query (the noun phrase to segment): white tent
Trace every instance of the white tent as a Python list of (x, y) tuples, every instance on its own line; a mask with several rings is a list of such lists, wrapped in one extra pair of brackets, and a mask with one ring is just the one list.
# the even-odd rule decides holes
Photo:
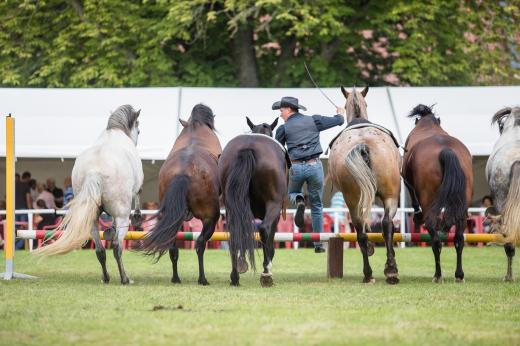
[[(255, 123), (272, 122), (280, 113), (271, 110), (272, 103), (283, 96), (290, 95), (297, 97), (308, 109), (307, 114), (333, 115), (335, 108), (315, 89), (255, 89), (233, 88), (123, 88), (119, 89), (0, 89), (0, 115), (12, 114), (16, 119), (16, 151), (18, 157), (47, 158), (74, 158), (92, 143), (106, 125), (109, 113), (122, 104), (128, 103), (141, 110), (141, 132), (138, 147), (143, 159), (161, 160), (166, 157), (179, 131), (178, 118), (187, 118), (196, 103), (203, 102), (212, 108), (217, 116), (215, 122), (223, 147), (233, 137), (249, 130), (245, 121), (246, 114)], [(406, 114), (418, 103), (436, 104), (434, 110), (441, 118), (443, 127), (467, 145), (473, 155), (489, 155), (498, 134), (497, 130), (490, 127), (490, 120), (495, 111), (505, 106), (520, 103), (520, 87), (403, 88), (370, 88), (367, 98), (369, 119), (393, 131), (402, 143), (413, 126), (413, 121), (406, 118)], [(344, 98), (338, 88), (323, 90), (339, 105), (344, 105)], [(340, 128), (334, 128), (322, 133), (321, 139), (324, 149)], [(5, 144), (2, 140), (0, 144), (0, 155), (5, 155)], [(4, 133), (5, 122), (0, 120), (0, 132)]]
[[(37, 89), (9, 88), (0, 90), (0, 115), (12, 114), (16, 119), (16, 153), (18, 158), (17, 171), (30, 170), (39, 181), (54, 176), (59, 184), (70, 172), (75, 157), (92, 144), (105, 127), (110, 113), (122, 104), (131, 104), (138, 109), (142, 109), (140, 123), (141, 132), (138, 145), (145, 171), (144, 200), (157, 200), (157, 176), (161, 160), (165, 159), (181, 129), (177, 118), (188, 118), (192, 107), (201, 101), (212, 108), (216, 115), (215, 124), (223, 147), (234, 136), (249, 131), (245, 119), (246, 114), (254, 123), (271, 122), (279, 115), (278, 111), (271, 110), (272, 103), (284, 96), (295, 96), (309, 109), (305, 114), (333, 115), (336, 109), (315, 89), (186, 88), (130, 88), (108, 89)], [(399, 88), (376, 87), (370, 89), (366, 99), (369, 119), (392, 130), (402, 145), (415, 122), (405, 116), (417, 103), (436, 104), (434, 110), (440, 118), (443, 128), (466, 144), (474, 157), (475, 187), (475, 199), (488, 192), (483, 172), (485, 161), (498, 137), (498, 130), (490, 126), (491, 117), (500, 108), (520, 103), (520, 87), (441, 87)], [(337, 105), (344, 106), (345, 99), (338, 88), (328, 88), (323, 90)], [(341, 129), (336, 127), (321, 133), (322, 146), (324, 150), (330, 141)], [(0, 156), (5, 156), (5, 139), (0, 144)], [(4, 178), (3, 162), (0, 162), (0, 180), (4, 182)], [(0, 119), (0, 133), (5, 134), (5, 121)], [(0, 184), (0, 195), (4, 194), (4, 184)], [(325, 189), (325, 201), (331, 189)]]

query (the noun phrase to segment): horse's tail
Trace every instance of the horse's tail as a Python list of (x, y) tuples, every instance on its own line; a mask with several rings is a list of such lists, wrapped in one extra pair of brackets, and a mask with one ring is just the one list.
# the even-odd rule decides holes
[(359, 186), (360, 192), (359, 201), (357, 207), (357, 213), (362, 219), (363, 230), (366, 230), (371, 211), (371, 208), (375, 198), (377, 187), (376, 180), (371, 168), (370, 155), (369, 147), (365, 144), (359, 144), (351, 149), (346, 158), (346, 168)]
[(37, 249), (34, 253), (40, 256), (47, 256), (66, 253), (79, 248), (88, 240), (92, 230), (98, 219), (101, 203), (101, 196), (102, 176), (96, 173), (87, 175), (80, 190), (69, 204), (69, 210), (56, 230), (62, 231), (61, 236), (54, 242)]
[[(453, 225), (461, 229), (464, 229), (467, 216), (466, 183), (466, 178), (457, 156), (450, 148), (444, 148), (439, 155), (439, 161), (441, 165), (443, 173), (442, 183), (438, 189), (436, 198), (434, 200), (428, 213), (425, 218), (425, 223), (431, 227), (433, 227), (437, 230), (442, 230)], [(440, 215), (444, 208), (443, 216)]]
[(255, 269), (255, 264), (254, 249), (255, 245), (254, 232), (254, 216), (251, 210), (251, 206), (249, 194), (250, 190), (250, 183), (256, 164), (253, 150), (249, 149), (241, 149), (231, 163), (228, 170), (228, 175), (224, 193), (225, 199), (227, 224), (230, 235), (230, 251), (233, 253), (239, 253), (243, 254), (248, 253), (250, 265)]
[(146, 236), (142, 244), (141, 249), (145, 251), (145, 254), (160, 257), (174, 245), (176, 238), (176, 234), (181, 227), (186, 215), (188, 204), (187, 200), (190, 181), (188, 175), (178, 175), (173, 178), (170, 183), (162, 201), (159, 212), (159, 220)]
[(502, 231), (505, 237), (505, 241), (516, 245), (520, 245), (520, 205), (519, 201), (520, 197), (520, 161), (516, 161), (511, 167), (510, 176), (510, 184), (508, 193), (502, 214)]

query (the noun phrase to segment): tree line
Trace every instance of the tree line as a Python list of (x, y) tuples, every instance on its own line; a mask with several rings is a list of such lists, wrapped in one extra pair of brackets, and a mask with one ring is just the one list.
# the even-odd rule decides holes
[(494, 1), (467, 0), (393, 1), (360, 0), (356, 1), (332, 0), (128, 0), (27, 0), (0, 2), (0, 87), (126, 87), (149, 86), (302, 87), (312, 86), (304, 67), (305, 61), (321, 86), (356, 85), (444, 85), (511, 85), (520, 83), (520, 0)]

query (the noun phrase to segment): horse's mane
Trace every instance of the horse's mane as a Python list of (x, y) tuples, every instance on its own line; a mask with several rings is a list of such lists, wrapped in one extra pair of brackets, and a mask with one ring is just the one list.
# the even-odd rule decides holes
[(197, 124), (197, 123), (205, 125), (209, 127), (210, 129), (215, 130), (214, 123), (214, 116), (213, 111), (209, 107), (205, 105), (200, 103), (200, 104), (195, 105), (191, 113), (191, 115), (188, 121), (188, 124), (193, 125)]
[(434, 115), (433, 110), (433, 104), (432, 106), (428, 106), (421, 104), (420, 104), (415, 107), (412, 110), (412, 111), (406, 116), (411, 118), (416, 117), (421, 117), (429, 115)]
[(357, 97), (357, 93), (355, 89), (355, 87), (353, 93), (353, 98), (354, 114), (354, 118), (361, 118), (361, 110), (359, 104), (358, 98)]
[(511, 114), (512, 110), (512, 108), (511, 107), (507, 107), (500, 110), (496, 113), (494, 115), (492, 119), (492, 124), (496, 123), (497, 122), (505, 116)]
[(122, 131), (129, 136), (133, 125), (139, 115), (139, 111), (137, 113), (131, 105), (123, 105), (119, 107), (110, 115), (107, 126), (106, 130), (117, 129)]

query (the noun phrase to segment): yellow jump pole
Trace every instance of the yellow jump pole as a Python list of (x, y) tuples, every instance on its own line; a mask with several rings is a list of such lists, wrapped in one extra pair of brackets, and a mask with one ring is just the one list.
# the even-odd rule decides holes
[(32, 279), (37, 277), (14, 272), (15, 235), (15, 128), (14, 126), (15, 120), (10, 114), (6, 118), (6, 222), (4, 232), (5, 242), (4, 246), (5, 260), (5, 271), (3, 275), (4, 280), (10, 280), (14, 278), (21, 278)]

